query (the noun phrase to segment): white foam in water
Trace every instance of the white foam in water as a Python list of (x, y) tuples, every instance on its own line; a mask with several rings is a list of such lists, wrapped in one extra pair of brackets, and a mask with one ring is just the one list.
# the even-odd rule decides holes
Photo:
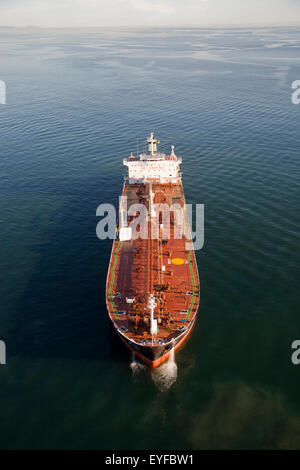
[(146, 366), (145, 365), (141, 363), (136, 360), (135, 353), (132, 353), (132, 360), (130, 364), (130, 367), (132, 371), (133, 375), (135, 375), (137, 374), (146, 368)]
[(170, 354), (167, 362), (164, 363), (160, 366), (152, 371), (152, 378), (156, 386), (162, 391), (168, 390), (176, 381), (177, 377), (177, 365), (175, 361), (175, 352), (173, 347), (170, 352)]

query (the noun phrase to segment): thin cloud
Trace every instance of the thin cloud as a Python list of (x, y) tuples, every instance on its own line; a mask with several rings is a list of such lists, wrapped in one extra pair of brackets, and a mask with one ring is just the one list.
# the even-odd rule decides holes
[[(176, 9), (167, 2), (154, 2), (150, 0), (130, 0), (129, 3), (131, 8), (132, 8), (139, 11), (146, 12), (152, 12), (157, 13), (163, 15), (167, 15), (174, 14), (176, 10)], [(128, 4), (127, 0), (126, 1)]]

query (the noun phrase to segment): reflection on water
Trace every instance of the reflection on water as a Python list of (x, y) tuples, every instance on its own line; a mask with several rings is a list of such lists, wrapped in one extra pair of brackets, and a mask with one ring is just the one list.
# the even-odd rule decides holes
[(185, 415), (191, 448), (207, 449), (272, 449), (277, 447), (281, 449), (300, 449), (300, 416), (292, 414), (283, 396), (279, 393), (259, 387), (253, 387), (243, 382), (225, 383), (220, 382), (214, 386), (212, 398), (201, 412), (193, 416)]

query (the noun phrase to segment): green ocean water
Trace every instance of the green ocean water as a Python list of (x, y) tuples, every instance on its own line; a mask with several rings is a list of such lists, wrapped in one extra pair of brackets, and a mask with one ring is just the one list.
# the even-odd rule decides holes
[[(65, 30), (0, 30), (0, 79), (7, 83), (7, 105), (0, 105), (0, 216), (0, 337), (7, 345), (7, 365), (0, 365), (0, 449), (300, 449), (300, 368), (291, 363), (291, 343), (300, 337), (299, 298), (299, 207), (300, 107), (291, 103), (291, 83), (300, 78), (300, 30), (289, 28), (224, 29), (181, 29)], [(183, 182), (187, 203), (205, 204), (205, 246), (197, 252), (201, 289), (201, 304), (196, 325), (186, 346), (177, 353), (171, 369), (153, 373), (142, 367), (133, 366), (131, 356), (112, 332), (105, 306), (105, 283), (112, 242), (96, 238), (96, 209), (100, 203), (119, 203), (125, 169), (121, 160), (140, 147), (151, 130), (158, 136), (165, 151), (174, 143), (177, 154), (183, 157)]]

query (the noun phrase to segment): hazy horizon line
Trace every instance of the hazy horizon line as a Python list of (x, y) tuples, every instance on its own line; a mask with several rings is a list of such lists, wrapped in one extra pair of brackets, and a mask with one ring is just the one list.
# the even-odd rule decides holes
[(30, 29), (28, 28), (35, 29), (85, 29), (108, 28), (120, 28), (137, 29), (135, 28), (144, 29), (157, 29), (164, 28), (168, 29), (177, 28), (216, 28), (214, 29), (223, 28), (240, 28), (238, 29), (253, 27), (251, 28), (287, 27), (300, 27), (300, 21), (297, 22), (289, 23), (260, 23), (262, 24), (252, 23), (239, 25), (235, 23), (214, 24), (200, 25), (192, 24), (156, 25), (104, 25), (82, 26), (50, 26), (28, 25), (21, 26), (7, 25), (0, 25), (0, 29)]

